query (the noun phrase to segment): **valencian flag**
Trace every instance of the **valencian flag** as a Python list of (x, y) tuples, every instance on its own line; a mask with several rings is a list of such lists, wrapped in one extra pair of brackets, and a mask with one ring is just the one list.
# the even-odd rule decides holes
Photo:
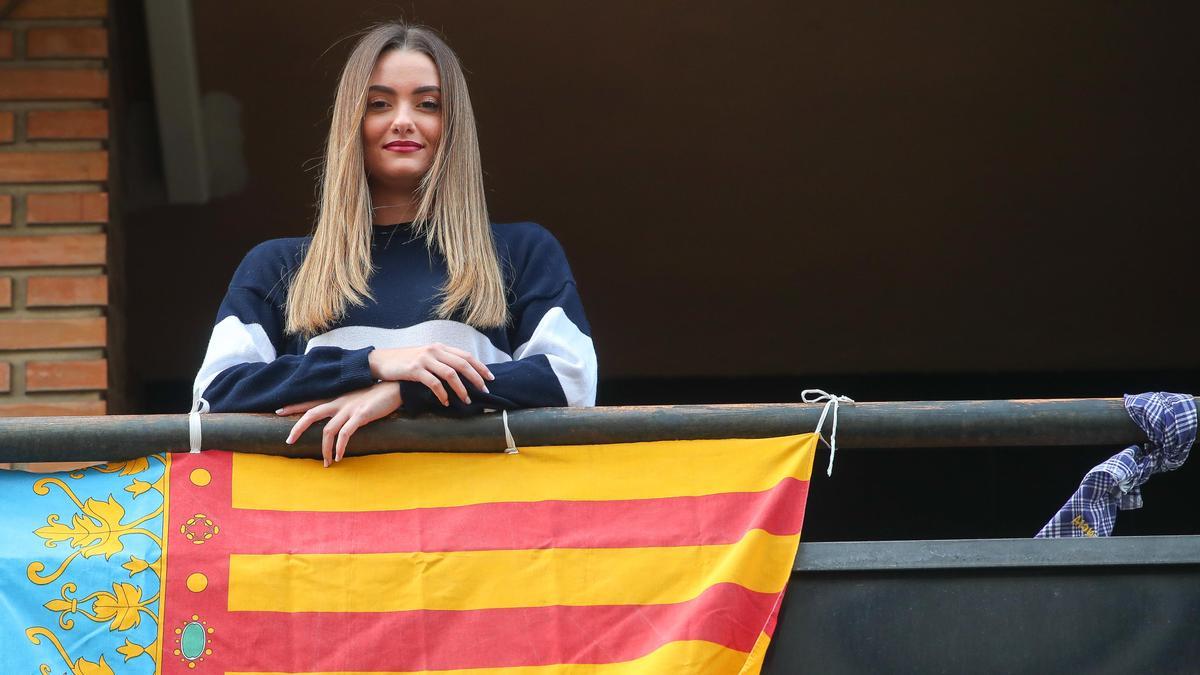
[(781, 438), (662, 442), (524, 448), (517, 454), (406, 453), (348, 458), (327, 470), (319, 462), (217, 451), (161, 455), (64, 474), (0, 473), (0, 673), (207, 673), (422, 673), (492, 675), (671, 673), (759, 673), (797, 547), (817, 436), (808, 434)]

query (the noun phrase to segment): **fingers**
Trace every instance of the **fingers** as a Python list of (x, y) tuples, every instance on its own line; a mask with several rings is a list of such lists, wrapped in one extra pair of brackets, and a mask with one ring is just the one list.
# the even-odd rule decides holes
[(467, 404), (470, 404), (470, 397), (457, 372), (451, 366), (438, 362), (430, 365), (430, 370), (441, 379), (447, 382), (460, 400)]
[(334, 456), (334, 462), (340, 462), (346, 454), (350, 437), (360, 428), (395, 411), (399, 405), (398, 387), (385, 383), (371, 388), (358, 401), (346, 418), (345, 423), (339, 423), (340, 428), (337, 433)]
[(335, 412), (325, 404), (323, 404), (312, 408), (305, 412), (292, 428), (286, 440), (286, 444), (294, 444), (299, 437), (316, 421), (329, 417)]
[(450, 406), (449, 391), (466, 404), (472, 403), (466, 382), (481, 392), (490, 393), (486, 382), (495, 379), (495, 375), (476, 356), (465, 350), (435, 342), (426, 346), (391, 350), (398, 354), (397, 358), (404, 362), (401, 367), (394, 368), (396, 374), (382, 378), (390, 381), (395, 379), (419, 382), (427, 386), (443, 406)]
[(333, 399), (322, 399), (299, 403), (289, 404), (275, 411), (277, 415), (286, 416), (305, 412), (317, 406), (328, 402)]
[(338, 434), (349, 418), (349, 414), (343, 411), (335, 415), (325, 426), (322, 432), (322, 452), (323, 464), (326, 468), (330, 466), (333, 460), (334, 450), (338, 440)]
[(360, 416), (354, 415), (346, 421), (337, 434), (334, 458), (334, 462), (340, 462), (344, 457), (350, 437), (363, 425), (364, 421)]
[(422, 371), (416, 375), (416, 379), (427, 386), (444, 406), (449, 406), (448, 396), (444, 387), (439, 379), (429, 371)]
[[(445, 350), (467, 361), (473, 369), (481, 375), (485, 379), (490, 381), (495, 379), (494, 375), (476, 356), (465, 350), (446, 346)], [(487, 391), (486, 387), (481, 387), (482, 390)]]
[(482, 374), (465, 359), (450, 353), (443, 355), (443, 361), (465, 377), (479, 390), (487, 393), (488, 390), (484, 381)]

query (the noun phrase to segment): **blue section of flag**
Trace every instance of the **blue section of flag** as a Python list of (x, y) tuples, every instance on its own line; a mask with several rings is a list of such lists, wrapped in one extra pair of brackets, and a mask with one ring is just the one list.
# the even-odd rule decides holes
[(165, 467), (162, 457), (151, 457), (74, 472), (42, 474), (0, 470), (0, 504), (5, 505), (0, 532), (0, 673), (36, 673), (43, 664), (52, 672), (70, 672), (72, 664), (87, 672), (108, 672), (103, 666), (120, 673), (154, 673), (161, 612), (160, 583), (164, 513)]

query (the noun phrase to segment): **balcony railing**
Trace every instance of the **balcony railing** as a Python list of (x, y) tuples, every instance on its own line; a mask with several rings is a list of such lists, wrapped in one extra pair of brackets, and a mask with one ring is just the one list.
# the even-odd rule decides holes
[[(1144, 441), (1144, 435), (1125, 413), (1121, 399), (875, 402), (840, 405), (838, 448), (992, 448), (996, 447), (1118, 445)], [(813, 432), (824, 404), (752, 404), (530, 409), (509, 413), (509, 426), (519, 446), (590, 444), (666, 440), (767, 437)], [(122, 460), (163, 451), (187, 451), (191, 443), (187, 414), (163, 415), (0, 419), (0, 462), (95, 461)], [(371, 424), (354, 433), (350, 454), (374, 454), (399, 451), (498, 452), (506, 447), (501, 418), (497, 413), (463, 419), (394, 416)], [(315, 425), (292, 446), (282, 443), (295, 420), (268, 414), (202, 414), (202, 447), (294, 457), (319, 457), (321, 424)]]

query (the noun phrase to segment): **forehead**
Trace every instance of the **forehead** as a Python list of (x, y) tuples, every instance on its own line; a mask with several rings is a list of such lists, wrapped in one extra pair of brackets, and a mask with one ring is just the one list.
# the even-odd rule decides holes
[(385, 85), (401, 91), (408, 90), (423, 86), (440, 86), (440, 79), (436, 66), (431, 58), (423, 53), (406, 50), (393, 49), (381, 55), (372, 70), (369, 85)]

